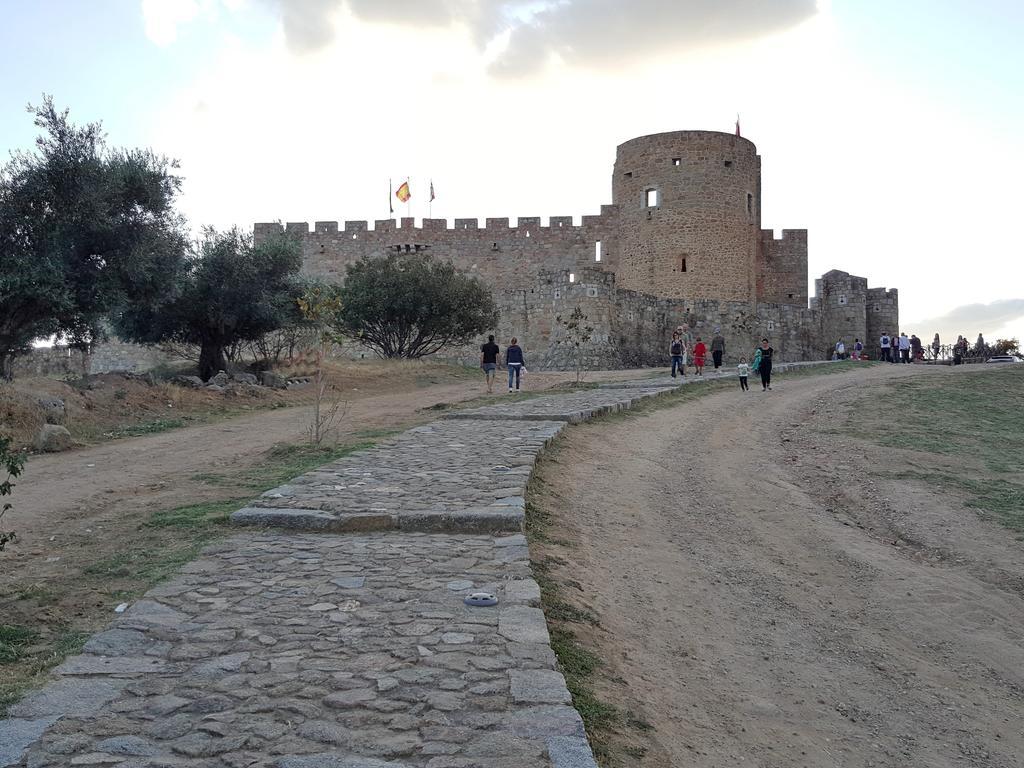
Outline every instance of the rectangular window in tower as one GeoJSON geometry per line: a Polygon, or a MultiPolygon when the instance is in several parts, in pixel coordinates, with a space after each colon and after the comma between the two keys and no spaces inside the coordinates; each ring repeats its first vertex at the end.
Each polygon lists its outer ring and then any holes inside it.
{"type": "Polygon", "coordinates": [[[681,166],[681,158],[674,158],[672,161],[673,166],[677,167],[681,166]]]}
{"type": "Polygon", "coordinates": [[[685,256],[681,258],[680,268],[680,272],[687,272],[687,259],[685,256]]]}
{"type": "Polygon", "coordinates": [[[841,295],[839,298],[839,304],[842,305],[846,305],[847,301],[847,297],[845,295],[841,295]]]}
{"type": "Polygon", "coordinates": [[[595,243],[595,262],[602,262],[602,243],[599,239],[595,243]]]}
{"type": "Polygon", "coordinates": [[[653,208],[659,206],[659,194],[657,189],[650,188],[645,191],[645,204],[647,208],[653,208]]]}
{"type": "Polygon", "coordinates": [[[570,284],[575,283],[575,274],[573,273],[569,273],[569,282],[570,284]]]}
{"type": "Polygon", "coordinates": [[[731,168],[732,166],[732,160],[725,160],[723,165],[727,168],[731,168]]]}
{"type": "Polygon", "coordinates": [[[747,193],[746,201],[747,207],[747,211],[748,215],[753,216],[753,196],[751,193],[747,193]]]}

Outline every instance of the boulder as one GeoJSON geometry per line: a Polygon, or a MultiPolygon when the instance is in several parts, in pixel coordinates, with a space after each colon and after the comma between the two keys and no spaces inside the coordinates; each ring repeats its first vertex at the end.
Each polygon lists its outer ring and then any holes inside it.
{"type": "Polygon", "coordinates": [[[39,404],[43,411],[45,423],[52,425],[60,425],[65,423],[66,417],[66,410],[65,403],[62,399],[54,397],[43,397],[38,400],[39,404]]]}
{"type": "Polygon", "coordinates": [[[280,374],[270,371],[262,371],[260,374],[260,383],[264,386],[272,388],[281,389],[287,388],[287,379],[280,374]]]}
{"type": "Polygon", "coordinates": [[[207,383],[221,387],[226,387],[230,380],[230,378],[227,373],[223,371],[219,371],[216,375],[211,378],[207,383]]]}
{"type": "Polygon", "coordinates": [[[254,374],[244,373],[236,373],[231,376],[231,381],[254,386],[258,384],[258,379],[254,374]]]}
{"type": "Polygon", "coordinates": [[[34,441],[34,446],[37,451],[48,452],[59,452],[67,450],[72,447],[72,438],[70,432],[63,426],[50,424],[46,424],[41,428],[34,441]]]}
{"type": "Polygon", "coordinates": [[[174,384],[181,386],[198,389],[204,386],[204,383],[200,377],[187,375],[179,375],[174,377],[171,381],[174,384]]]}

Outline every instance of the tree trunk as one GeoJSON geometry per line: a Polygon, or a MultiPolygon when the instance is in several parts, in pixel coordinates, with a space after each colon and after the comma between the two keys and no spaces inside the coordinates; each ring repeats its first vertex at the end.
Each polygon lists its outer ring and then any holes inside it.
{"type": "Polygon", "coordinates": [[[225,356],[223,344],[213,341],[203,341],[200,352],[199,367],[199,376],[206,382],[220,371],[227,369],[227,362],[225,356]]]}
{"type": "Polygon", "coordinates": [[[8,352],[0,353],[0,379],[7,381],[13,381],[14,375],[13,365],[15,354],[8,352]]]}

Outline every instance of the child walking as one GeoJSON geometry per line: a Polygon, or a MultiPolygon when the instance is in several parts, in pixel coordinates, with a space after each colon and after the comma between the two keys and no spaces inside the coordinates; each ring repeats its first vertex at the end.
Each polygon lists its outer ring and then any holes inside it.
{"type": "Polygon", "coordinates": [[[749,391],[748,382],[749,368],[745,357],[741,357],[737,369],[739,377],[740,386],[742,391],[749,391]]]}
{"type": "Polygon", "coordinates": [[[696,344],[693,349],[694,363],[697,375],[702,377],[707,351],[707,347],[698,336],[696,344]]]}

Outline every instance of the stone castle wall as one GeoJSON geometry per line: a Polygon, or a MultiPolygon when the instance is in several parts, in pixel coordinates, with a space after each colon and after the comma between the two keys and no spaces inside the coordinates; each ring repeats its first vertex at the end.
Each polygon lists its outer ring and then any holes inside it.
{"type": "Polygon", "coordinates": [[[772,230],[762,230],[757,262],[757,298],[759,302],[786,304],[806,307],[808,303],[808,232],[804,229],[783,231],[781,239],[775,239],[772,230]]]}
{"type": "MultiPolygon", "coordinates": [[[[808,230],[786,229],[779,240],[761,226],[761,161],[753,142],[730,134],[705,131],[681,131],[637,138],[618,146],[612,182],[612,203],[575,225],[571,216],[553,216],[544,227],[539,217],[520,217],[513,227],[508,218],[477,219],[425,219],[419,227],[413,219],[335,222],[255,224],[256,241],[283,233],[301,243],[305,273],[341,283],[349,266],[361,259],[422,253],[447,261],[491,287],[501,315],[494,332],[502,347],[515,335],[536,364],[549,368],[572,367],[558,318],[582,306],[595,330],[586,366],[606,368],[665,362],[666,332],[685,321],[710,338],[715,327],[721,327],[731,349],[751,350],[766,335],[786,361],[827,357],[839,334],[867,336],[867,280],[837,272],[807,307],[808,230]],[[845,290],[850,302],[839,304],[832,300],[833,290],[845,290]],[[846,275],[848,288],[832,285],[846,275]]],[[[476,361],[478,342],[449,354],[468,363],[476,361]]],[[[897,310],[894,291],[890,300],[883,300],[886,322],[897,310]]]]}

